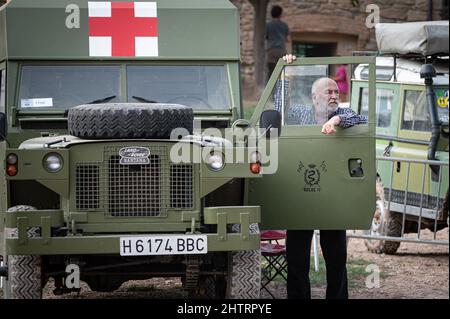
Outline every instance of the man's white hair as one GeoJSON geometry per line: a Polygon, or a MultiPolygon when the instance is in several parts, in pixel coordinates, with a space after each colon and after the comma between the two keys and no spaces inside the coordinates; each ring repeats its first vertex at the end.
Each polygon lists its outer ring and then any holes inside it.
{"type": "Polygon", "coordinates": [[[337,83],[334,80],[327,77],[322,77],[318,79],[313,83],[311,90],[312,94],[315,95],[318,89],[324,85],[326,81],[326,83],[331,82],[335,84],[337,87],[337,83]]]}

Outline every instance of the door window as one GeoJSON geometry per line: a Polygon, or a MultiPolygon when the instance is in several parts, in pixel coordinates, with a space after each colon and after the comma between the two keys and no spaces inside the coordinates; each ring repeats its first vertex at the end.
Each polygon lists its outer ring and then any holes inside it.
{"type": "MultiPolygon", "coordinates": [[[[351,113],[341,109],[349,108],[349,103],[341,103],[341,87],[343,91],[347,87],[333,81],[335,77],[330,75],[330,70],[335,69],[330,65],[298,65],[284,67],[279,77],[265,106],[265,109],[274,109],[278,111],[282,114],[282,121],[284,126],[302,126],[321,125],[328,121],[334,115],[349,114],[351,113]]],[[[358,117],[351,115],[351,119],[358,117]]]]}
{"type": "Polygon", "coordinates": [[[327,77],[328,73],[328,65],[315,65],[313,66],[286,66],[277,81],[270,98],[267,103],[265,108],[279,110],[282,114],[284,125],[314,125],[321,124],[321,120],[314,117],[313,101],[311,92],[314,82],[321,78],[327,77]]]}
{"type": "MultiPolygon", "coordinates": [[[[391,122],[392,110],[394,95],[394,90],[386,89],[377,89],[376,94],[376,107],[377,127],[383,128],[390,127],[391,122]]],[[[368,88],[360,88],[359,107],[362,115],[368,115],[368,88]]]]}
{"type": "Polygon", "coordinates": [[[426,91],[406,90],[405,93],[403,105],[403,117],[402,124],[401,128],[405,130],[422,131],[428,132],[431,131],[431,122],[428,108],[426,98],[426,91]]]}

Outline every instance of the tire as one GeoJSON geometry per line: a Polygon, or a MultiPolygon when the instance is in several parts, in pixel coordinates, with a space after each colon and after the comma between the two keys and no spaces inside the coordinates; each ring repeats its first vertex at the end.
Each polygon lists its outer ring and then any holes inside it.
{"type": "MultiPolygon", "coordinates": [[[[226,288],[226,298],[231,299],[260,299],[261,277],[261,252],[259,248],[255,250],[247,251],[238,251],[229,253],[228,274],[226,288]]],[[[250,224],[250,233],[254,234],[259,233],[259,229],[258,224],[250,224]]],[[[232,225],[233,232],[239,232],[239,225],[232,225]]]]}
{"type": "Polygon", "coordinates": [[[174,104],[140,104],[113,103],[109,104],[83,105],[70,109],[68,115],[68,128],[71,135],[84,139],[169,139],[172,131],[177,128],[182,128],[191,134],[193,130],[193,111],[190,107],[174,104]]]}
{"type": "MultiPolygon", "coordinates": [[[[226,270],[227,276],[211,275],[200,275],[198,281],[198,288],[189,292],[189,298],[198,299],[260,299],[261,277],[261,251],[259,249],[249,251],[238,251],[226,253],[223,258],[214,258],[216,263],[215,268],[222,270],[226,270]]],[[[259,229],[258,224],[251,224],[249,227],[251,234],[259,234],[259,229]]],[[[234,224],[230,230],[235,233],[240,232],[240,224],[234,224]]]]}
{"type": "MultiPolygon", "coordinates": [[[[403,218],[402,214],[388,211],[385,203],[384,190],[381,179],[377,177],[376,186],[376,196],[377,198],[376,209],[369,234],[373,236],[379,236],[400,237],[401,234],[403,218]]],[[[400,246],[400,242],[371,239],[365,239],[365,244],[368,250],[371,252],[382,254],[395,254],[400,246]]]]}
{"type": "Polygon", "coordinates": [[[449,190],[447,190],[447,193],[444,202],[442,212],[443,220],[445,220],[448,227],[449,225],[449,190]]]}
{"type": "Polygon", "coordinates": [[[229,272],[227,284],[227,290],[226,297],[229,299],[260,299],[261,275],[261,253],[259,249],[257,250],[234,252],[230,253],[231,257],[229,267],[229,272]]]}
{"type": "MultiPolygon", "coordinates": [[[[8,271],[8,278],[5,282],[4,297],[8,299],[42,299],[42,288],[43,284],[42,279],[42,261],[41,256],[25,255],[7,255],[6,260],[8,271]]],[[[21,205],[10,208],[7,212],[28,211],[32,211],[36,210],[34,207],[21,205]]],[[[40,236],[39,229],[35,227],[28,230],[28,237],[33,237],[40,236]]],[[[12,237],[17,236],[17,228],[10,231],[12,237]]]]}
{"type": "MultiPolygon", "coordinates": [[[[403,219],[402,214],[394,212],[389,212],[387,218],[387,226],[386,235],[390,237],[401,237],[402,223],[403,219]]],[[[391,241],[385,241],[383,246],[381,252],[387,254],[395,254],[400,246],[401,242],[391,241]]]]}

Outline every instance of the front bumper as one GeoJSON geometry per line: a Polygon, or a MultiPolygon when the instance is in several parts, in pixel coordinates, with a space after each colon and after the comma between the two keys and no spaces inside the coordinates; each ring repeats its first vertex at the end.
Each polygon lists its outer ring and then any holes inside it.
{"type": "MultiPolygon", "coordinates": [[[[5,254],[10,255],[73,255],[96,254],[120,254],[120,238],[126,237],[126,234],[101,235],[84,236],[80,235],[69,235],[61,237],[52,236],[52,230],[67,226],[64,220],[64,212],[60,210],[40,210],[36,211],[29,211],[9,213],[0,213],[0,218],[4,219],[5,229],[5,254]],[[41,227],[41,236],[29,238],[27,231],[29,227],[41,227]],[[6,237],[8,230],[17,228],[18,233],[17,237],[6,237]]],[[[208,251],[238,251],[259,249],[260,239],[259,233],[253,235],[249,231],[249,225],[261,222],[260,206],[239,206],[237,207],[213,207],[204,209],[204,223],[208,225],[217,225],[217,233],[207,233],[208,243],[208,251]],[[227,226],[231,224],[240,224],[241,233],[227,233],[227,226]]]]}

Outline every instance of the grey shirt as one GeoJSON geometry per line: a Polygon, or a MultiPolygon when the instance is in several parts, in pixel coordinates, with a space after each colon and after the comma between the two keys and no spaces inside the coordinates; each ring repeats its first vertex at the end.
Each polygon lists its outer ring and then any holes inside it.
{"type": "Polygon", "coordinates": [[[289,29],[288,25],[284,22],[280,20],[273,20],[266,25],[266,31],[267,49],[277,48],[278,49],[286,49],[285,44],[288,38],[289,34],[289,29]]]}

